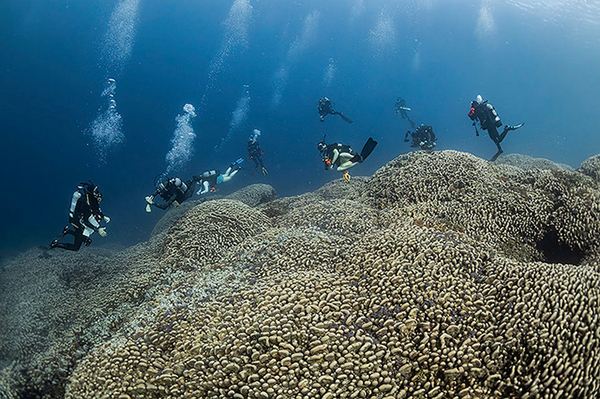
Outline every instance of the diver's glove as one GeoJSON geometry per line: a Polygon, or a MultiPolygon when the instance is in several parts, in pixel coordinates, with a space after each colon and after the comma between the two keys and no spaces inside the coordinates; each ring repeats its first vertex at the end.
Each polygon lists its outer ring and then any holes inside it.
{"type": "Polygon", "coordinates": [[[108,224],[111,220],[108,216],[104,216],[103,218],[105,222],[106,223],[108,224]]]}
{"type": "Polygon", "coordinates": [[[268,175],[268,172],[266,168],[264,167],[262,167],[262,171],[263,175],[266,175],[264,176],[268,175]]]}
{"type": "Polygon", "coordinates": [[[108,233],[107,234],[106,229],[107,228],[101,227],[99,228],[98,229],[98,234],[103,237],[106,237],[108,233]]]}
{"type": "Polygon", "coordinates": [[[343,176],[344,181],[348,183],[350,182],[351,177],[347,171],[344,171],[343,176]]]}
{"type": "Polygon", "coordinates": [[[150,204],[147,204],[145,210],[146,208],[146,212],[150,213],[152,211],[151,208],[150,204]]]}

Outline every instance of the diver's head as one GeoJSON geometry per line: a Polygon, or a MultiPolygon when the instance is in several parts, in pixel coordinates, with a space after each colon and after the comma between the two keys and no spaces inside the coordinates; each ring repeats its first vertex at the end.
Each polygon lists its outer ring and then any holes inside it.
{"type": "Polygon", "coordinates": [[[100,193],[97,185],[90,181],[87,182],[82,184],[83,189],[84,187],[85,193],[94,198],[99,202],[103,201],[102,200],[102,194],[100,193]]]}
{"type": "Polygon", "coordinates": [[[257,140],[258,136],[262,135],[261,134],[261,131],[258,129],[254,129],[252,134],[250,135],[249,140],[249,141],[254,142],[257,140]]]}
{"type": "Polygon", "coordinates": [[[325,152],[327,150],[327,146],[325,142],[323,141],[318,143],[317,147],[320,153],[321,152],[325,152]]]}
{"type": "Polygon", "coordinates": [[[483,103],[483,99],[481,95],[482,94],[478,94],[475,99],[474,102],[478,105],[483,103]]]}

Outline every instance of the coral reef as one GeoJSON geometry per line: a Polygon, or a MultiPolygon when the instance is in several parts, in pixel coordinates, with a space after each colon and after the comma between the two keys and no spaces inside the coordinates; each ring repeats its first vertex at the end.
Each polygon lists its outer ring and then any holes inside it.
{"type": "Polygon", "coordinates": [[[271,226],[269,218],[262,213],[238,201],[225,199],[216,201],[207,201],[195,207],[186,213],[184,218],[180,218],[170,229],[164,241],[164,246],[161,256],[163,262],[177,265],[183,268],[196,268],[206,266],[217,262],[228,247],[233,246],[252,236],[262,232],[271,226]]]}
{"type": "Polygon", "coordinates": [[[579,167],[577,171],[593,178],[595,181],[600,183],[600,153],[599,155],[593,156],[585,160],[579,167]]]}
{"type": "MultiPolygon", "coordinates": [[[[88,398],[331,398],[558,397],[597,397],[600,393],[600,218],[598,185],[588,175],[559,168],[493,164],[462,152],[416,152],[396,158],[370,177],[353,177],[350,184],[336,180],[311,193],[249,206],[230,198],[200,203],[166,223],[150,242],[110,256],[99,252],[51,257],[47,272],[55,280],[59,270],[78,277],[69,283],[74,295],[105,295],[107,303],[99,302],[103,312],[92,313],[93,301],[82,303],[76,325],[95,327],[75,356],[69,356],[75,342],[66,338],[59,347],[51,340],[70,331],[69,326],[56,327],[67,309],[57,309],[50,318],[38,313],[52,335],[43,345],[54,345],[55,359],[71,362],[61,375],[41,346],[15,359],[29,371],[25,374],[8,365],[0,376],[0,386],[20,381],[43,395],[39,383],[22,375],[52,376],[61,391],[46,393],[44,397],[88,398]],[[117,317],[113,328],[99,331],[117,317]],[[26,360],[26,356],[37,356],[37,363],[26,360]]],[[[2,294],[2,309],[9,309],[5,301],[25,301],[15,286],[12,298],[2,294]]],[[[32,315],[30,303],[21,308],[24,325],[32,315]]],[[[65,289],[55,295],[75,307],[65,289]]],[[[8,332],[4,326],[0,333],[27,336],[25,329],[8,332]]],[[[243,191],[233,198],[260,197],[243,191]]],[[[14,340],[9,350],[24,351],[14,340]]],[[[9,268],[14,274],[22,259],[9,268]]],[[[39,278],[24,282],[41,284],[39,278]]]]}
{"type": "Polygon", "coordinates": [[[184,202],[180,205],[176,207],[172,207],[166,210],[165,214],[161,218],[156,224],[153,229],[151,235],[153,237],[165,232],[176,222],[182,217],[190,210],[205,201],[203,200],[189,200],[184,202]]]}
{"type": "Polygon", "coordinates": [[[366,190],[367,200],[379,209],[387,209],[397,221],[408,215],[417,224],[444,230],[451,230],[463,233],[481,245],[518,260],[539,260],[568,263],[578,263],[579,259],[599,247],[600,221],[598,191],[590,179],[578,173],[535,169],[526,171],[512,166],[503,165],[497,166],[469,154],[452,151],[445,151],[430,154],[416,153],[400,156],[376,172],[366,190]]]}
{"type": "MultiPolygon", "coordinates": [[[[270,202],[276,198],[276,192],[272,186],[265,184],[252,184],[241,189],[225,197],[225,198],[239,201],[251,207],[255,207],[261,204],[270,202]]],[[[169,208],[165,214],[155,226],[152,232],[152,236],[155,236],[166,231],[170,227],[190,210],[196,206],[208,200],[213,200],[222,199],[222,196],[212,194],[208,197],[197,200],[190,200],[182,203],[180,206],[169,208]]]]}
{"type": "Polygon", "coordinates": [[[226,198],[239,201],[251,207],[255,207],[261,204],[270,202],[276,198],[276,193],[274,188],[266,184],[252,184],[241,189],[227,196],[226,198]]]}
{"type": "Polygon", "coordinates": [[[575,170],[571,166],[564,164],[556,163],[550,160],[542,158],[534,158],[530,156],[521,154],[507,154],[499,157],[495,162],[496,165],[508,165],[517,167],[524,170],[553,170],[569,172],[574,172],[575,170]]]}

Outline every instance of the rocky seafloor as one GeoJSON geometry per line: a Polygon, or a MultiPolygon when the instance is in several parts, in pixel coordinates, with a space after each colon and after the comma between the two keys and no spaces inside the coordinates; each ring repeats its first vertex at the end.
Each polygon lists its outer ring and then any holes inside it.
{"type": "Polygon", "coordinates": [[[271,186],[251,185],[226,198],[206,202],[192,201],[166,213],[148,241],[120,251],[90,247],[78,253],[31,251],[4,263],[0,272],[0,398],[338,398],[591,398],[600,396],[600,155],[586,160],[578,169],[524,156],[501,157],[494,165],[465,152],[445,151],[431,153],[415,152],[394,159],[370,177],[353,177],[349,184],[338,179],[309,194],[277,199],[271,186]]]}

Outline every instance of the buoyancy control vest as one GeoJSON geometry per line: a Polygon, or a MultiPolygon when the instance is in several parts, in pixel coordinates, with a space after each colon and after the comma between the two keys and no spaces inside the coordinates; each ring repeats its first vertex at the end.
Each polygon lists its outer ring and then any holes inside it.
{"type": "Polygon", "coordinates": [[[479,119],[480,124],[482,129],[485,130],[493,126],[497,127],[501,127],[503,123],[494,107],[486,101],[476,106],[471,108],[469,112],[469,117],[473,120],[479,119]]]}
{"type": "Polygon", "coordinates": [[[217,179],[220,174],[219,170],[210,170],[202,173],[201,177],[203,181],[208,182],[209,186],[210,187],[214,187],[217,183],[217,179]]]}

